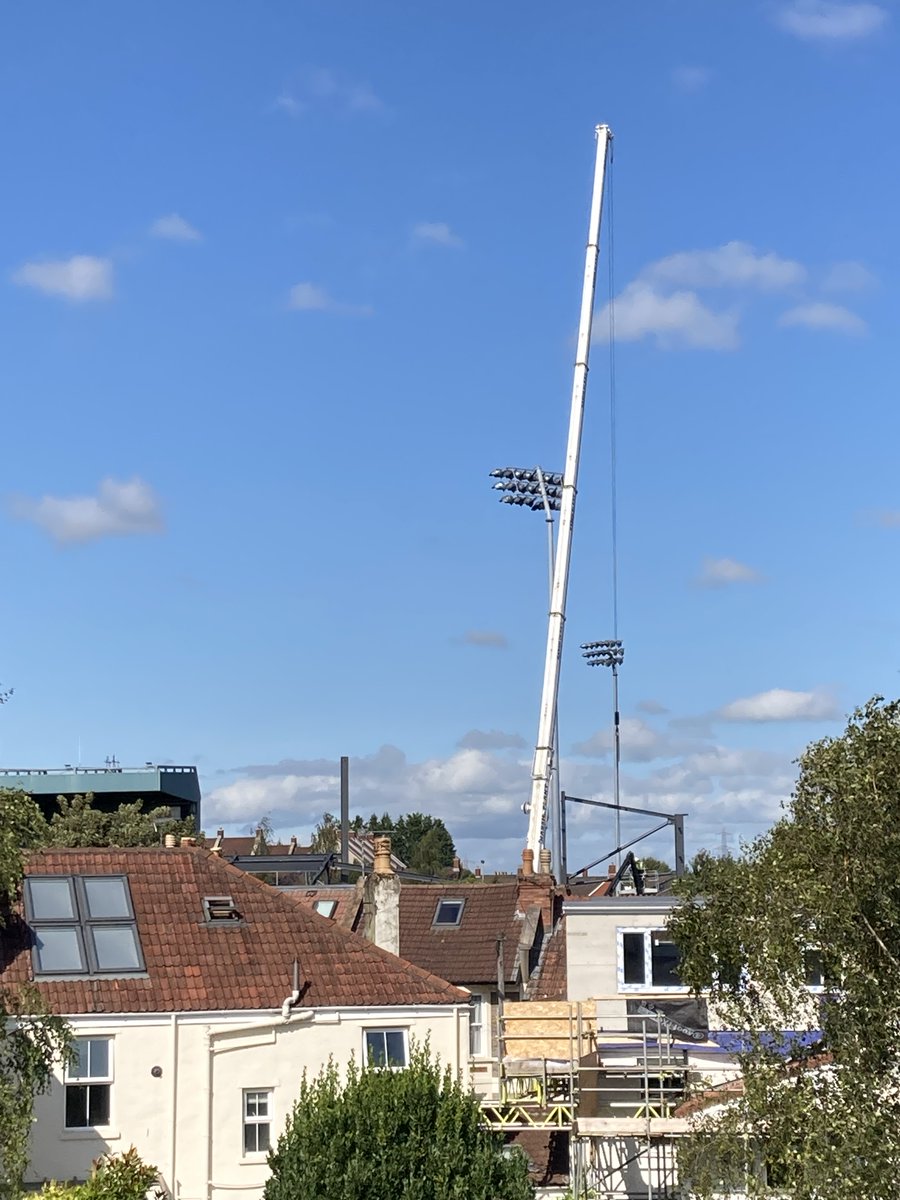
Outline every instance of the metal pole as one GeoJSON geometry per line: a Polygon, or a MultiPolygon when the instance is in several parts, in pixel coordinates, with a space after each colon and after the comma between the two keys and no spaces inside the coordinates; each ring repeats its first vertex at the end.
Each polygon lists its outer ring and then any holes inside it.
{"type": "MultiPolygon", "coordinates": [[[[557,883],[565,883],[562,843],[562,822],[559,765],[558,712],[558,706],[555,706],[553,721],[553,748],[549,794],[549,801],[551,810],[552,858],[553,876],[557,883]]],[[[549,599],[552,607],[553,588],[555,567],[554,519],[546,488],[544,477],[541,468],[537,466],[536,473],[544,509],[548,543],[548,571],[549,599]]]]}
{"type": "Polygon", "coordinates": [[[349,860],[349,759],[346,755],[340,758],[340,808],[341,814],[340,823],[341,845],[341,881],[346,883],[347,879],[346,865],[349,860]]]}
{"type": "Polygon", "coordinates": [[[673,817],[674,837],[675,865],[675,872],[676,876],[683,876],[686,870],[685,855],[684,830],[684,814],[677,814],[673,817]]]}
{"type": "Polygon", "coordinates": [[[574,516],[590,349],[599,246],[605,171],[610,135],[608,125],[596,127],[597,147],[573,385],[566,459],[563,479],[558,542],[550,609],[540,716],[532,773],[532,787],[527,844],[537,857],[544,842],[548,788],[553,757],[554,723],[557,705],[574,516]]]}
{"type": "Polygon", "coordinates": [[[614,662],[612,668],[614,711],[614,802],[616,806],[615,811],[615,842],[617,848],[621,847],[621,820],[620,797],[620,720],[618,696],[618,669],[614,662]]]}

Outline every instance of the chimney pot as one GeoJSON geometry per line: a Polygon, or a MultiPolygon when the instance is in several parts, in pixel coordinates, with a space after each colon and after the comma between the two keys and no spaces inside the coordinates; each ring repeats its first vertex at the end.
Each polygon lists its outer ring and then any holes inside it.
{"type": "Polygon", "coordinates": [[[175,848],[176,844],[176,836],[173,834],[166,834],[164,838],[164,842],[165,848],[175,848]]]}
{"type": "Polygon", "coordinates": [[[616,865],[611,863],[608,867],[608,878],[613,879],[617,873],[618,869],[616,865]]]}
{"type": "Polygon", "coordinates": [[[552,860],[551,851],[547,848],[541,848],[539,856],[539,866],[541,875],[550,875],[552,868],[552,860]]]}
{"type": "Polygon", "coordinates": [[[373,841],[374,853],[373,869],[375,874],[389,875],[394,873],[391,862],[391,838],[386,836],[376,836],[373,841]]]}
{"type": "Polygon", "coordinates": [[[534,852],[529,848],[523,849],[522,860],[522,876],[531,876],[534,872],[534,852]]]}
{"type": "Polygon", "coordinates": [[[188,848],[196,845],[196,839],[190,836],[182,836],[180,840],[180,844],[182,848],[188,848]]]}

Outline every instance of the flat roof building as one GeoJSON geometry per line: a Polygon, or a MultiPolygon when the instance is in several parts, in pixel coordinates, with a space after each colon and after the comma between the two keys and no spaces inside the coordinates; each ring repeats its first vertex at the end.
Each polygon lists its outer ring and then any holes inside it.
{"type": "Polygon", "coordinates": [[[114,763],[99,768],[79,767],[14,769],[0,767],[0,788],[24,791],[32,795],[47,818],[58,810],[57,799],[60,794],[70,799],[76,795],[93,794],[95,807],[104,812],[113,811],[123,804],[140,801],[146,811],[166,806],[174,819],[194,818],[196,827],[200,828],[201,793],[196,766],[158,765],[148,763],[141,767],[122,767],[114,763]]]}

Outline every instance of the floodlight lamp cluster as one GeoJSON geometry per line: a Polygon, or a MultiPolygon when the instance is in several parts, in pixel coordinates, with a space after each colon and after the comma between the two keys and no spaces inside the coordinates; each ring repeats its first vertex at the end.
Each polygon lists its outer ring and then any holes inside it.
{"type": "Polygon", "coordinates": [[[615,668],[623,664],[624,658],[624,649],[622,641],[618,639],[608,639],[599,641],[583,643],[581,647],[585,659],[590,666],[602,666],[615,668]]]}
{"type": "Polygon", "coordinates": [[[559,511],[561,506],[563,477],[560,473],[544,472],[538,469],[524,469],[507,467],[496,469],[490,472],[490,476],[498,481],[492,486],[503,493],[499,499],[501,503],[527,507],[535,511],[543,509],[545,495],[547,507],[553,511],[559,511]]]}

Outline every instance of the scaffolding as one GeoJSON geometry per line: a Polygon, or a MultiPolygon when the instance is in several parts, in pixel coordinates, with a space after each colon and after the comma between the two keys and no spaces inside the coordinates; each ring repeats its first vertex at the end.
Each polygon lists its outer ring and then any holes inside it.
{"type": "Polygon", "coordinates": [[[502,1003],[498,1019],[497,1095],[481,1101],[486,1126],[506,1133],[535,1129],[565,1131],[569,1136],[571,1191],[577,1197],[588,1195],[597,1200],[674,1200],[677,1195],[677,1139],[687,1131],[689,1121],[674,1114],[692,1088],[700,1083],[700,1072],[690,1066],[687,1048],[677,1042],[663,1014],[628,1014],[613,1025],[597,1017],[597,1000],[588,1002],[532,1001],[502,1003]]]}

